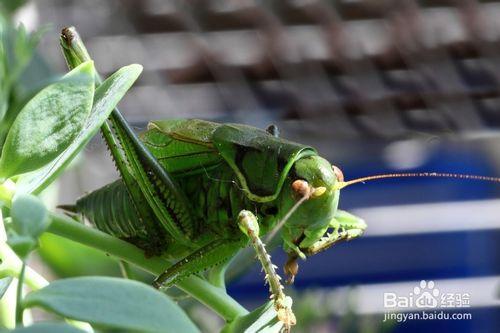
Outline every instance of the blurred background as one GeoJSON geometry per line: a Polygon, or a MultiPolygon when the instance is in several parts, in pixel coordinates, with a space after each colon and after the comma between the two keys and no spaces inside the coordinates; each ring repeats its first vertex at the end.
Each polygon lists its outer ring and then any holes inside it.
{"type": "MultiPolygon", "coordinates": [[[[47,28],[33,63],[31,83],[67,70],[58,46],[58,32],[63,26],[74,25],[81,34],[101,74],[107,75],[124,65],[140,62],[146,70],[119,107],[137,130],[143,129],[149,120],[169,118],[199,118],[224,122],[239,122],[261,127],[276,123],[283,137],[316,147],[323,156],[342,169],[347,179],[385,172],[439,171],[500,176],[500,1],[446,0],[408,1],[325,1],[303,0],[278,1],[216,0],[207,1],[127,0],[40,0],[26,3],[15,14],[15,19],[31,29],[47,28]]],[[[300,332],[497,332],[500,327],[500,185],[492,183],[425,178],[388,180],[356,185],[342,191],[341,207],[365,219],[369,227],[363,238],[337,246],[302,263],[293,290],[300,332]],[[469,293],[471,308],[447,310],[472,313],[472,320],[418,320],[406,322],[384,322],[383,292],[393,292],[403,296],[411,292],[420,280],[433,280],[442,293],[469,293]]],[[[46,197],[54,203],[70,203],[87,191],[93,190],[118,177],[100,137],[94,139],[79,160],[46,197]]],[[[116,273],[119,267],[100,256],[53,237],[45,238],[40,255],[51,265],[54,276],[116,273]]],[[[248,264],[250,271],[244,274],[233,269],[229,292],[251,309],[268,297],[259,268],[248,264]]],[[[207,332],[216,330],[220,322],[206,310],[186,304],[207,332]]],[[[282,265],[286,259],[279,248],[273,258],[282,265]]]]}

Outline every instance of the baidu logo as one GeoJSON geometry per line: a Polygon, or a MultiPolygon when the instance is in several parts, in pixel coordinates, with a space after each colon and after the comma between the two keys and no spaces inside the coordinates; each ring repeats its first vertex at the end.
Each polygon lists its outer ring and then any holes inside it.
{"type": "Polygon", "coordinates": [[[438,289],[434,281],[421,280],[418,285],[414,287],[412,291],[404,295],[399,295],[393,292],[384,292],[384,307],[388,309],[407,308],[429,309],[442,308],[449,308],[470,307],[470,293],[445,293],[438,289]]]}
{"type": "Polygon", "coordinates": [[[414,287],[413,293],[415,298],[415,306],[419,308],[436,308],[439,303],[439,297],[440,293],[439,289],[435,287],[434,281],[429,281],[421,280],[419,286],[414,287]]]}

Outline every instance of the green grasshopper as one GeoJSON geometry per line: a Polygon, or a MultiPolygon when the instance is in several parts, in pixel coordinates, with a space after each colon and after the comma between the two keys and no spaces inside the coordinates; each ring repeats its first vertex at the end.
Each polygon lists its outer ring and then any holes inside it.
{"type": "Polygon", "coordinates": [[[339,182],[343,181],[341,173],[312,148],[282,139],[266,131],[244,125],[215,123],[201,120],[172,120],[151,122],[138,141],[123,118],[113,115],[110,119],[111,128],[103,127],[104,137],[121,175],[120,179],[79,199],[76,204],[76,210],[82,213],[101,230],[128,241],[145,250],[148,255],[162,255],[178,261],[154,281],[157,286],[170,286],[185,277],[228,262],[243,247],[251,242],[263,267],[280,319],[290,326],[294,323],[293,314],[287,304],[279,278],[259,236],[266,234],[277,227],[279,221],[284,221],[282,235],[285,249],[292,259],[286,269],[292,276],[296,274],[295,259],[320,252],[342,240],[349,240],[360,236],[367,226],[362,220],[346,212],[337,209],[339,197],[339,182]],[[141,155],[147,150],[154,156],[157,167],[141,155]]]}
{"type": "MultiPolygon", "coordinates": [[[[356,238],[365,230],[366,224],[360,219],[346,212],[337,210],[342,173],[310,147],[278,138],[276,127],[271,126],[267,131],[239,124],[221,124],[200,120],[172,120],[151,122],[142,136],[138,138],[117,109],[100,129],[122,178],[79,199],[73,208],[95,224],[98,229],[130,242],[143,249],[147,255],[162,255],[177,262],[156,279],[155,285],[167,287],[190,275],[210,269],[221,271],[242,247],[252,244],[262,265],[279,318],[288,328],[295,323],[290,299],[285,296],[279,277],[260,237],[282,226],[282,237],[285,249],[291,255],[286,271],[293,278],[297,271],[296,258],[317,253],[340,241],[356,238]]],[[[69,52],[77,46],[84,55],[83,45],[73,45],[76,32],[70,29],[64,29],[61,40],[64,51],[69,52]]]]}
{"type": "MultiPolygon", "coordinates": [[[[263,268],[278,317],[287,330],[296,323],[291,307],[291,299],[284,294],[280,278],[260,237],[267,234],[271,237],[280,229],[284,247],[289,256],[285,271],[291,283],[298,270],[297,259],[313,255],[326,249],[339,242],[358,238],[367,227],[363,220],[338,208],[340,189],[351,184],[372,179],[407,176],[452,176],[483,179],[488,177],[429,173],[379,175],[345,182],[341,171],[319,155],[314,148],[279,138],[276,127],[272,126],[265,130],[238,124],[222,124],[201,120],[162,120],[149,123],[147,130],[138,137],[116,109],[101,129],[121,177],[120,179],[79,199],[73,209],[94,223],[98,229],[125,240],[144,250],[147,255],[162,255],[177,262],[154,280],[156,287],[169,287],[187,276],[209,270],[219,274],[218,284],[222,285],[224,268],[241,248],[252,245],[263,268]]],[[[70,51],[76,31],[66,28],[62,34],[62,47],[70,51]]]]}

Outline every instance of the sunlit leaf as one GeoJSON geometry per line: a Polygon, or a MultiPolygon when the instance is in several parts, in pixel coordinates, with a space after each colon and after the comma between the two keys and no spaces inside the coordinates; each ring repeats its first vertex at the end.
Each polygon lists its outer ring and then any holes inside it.
{"type": "Polygon", "coordinates": [[[60,323],[37,323],[27,327],[19,327],[13,330],[9,331],[4,332],[17,333],[83,333],[85,332],[75,327],[68,324],[60,323]]]}
{"type": "Polygon", "coordinates": [[[102,277],[81,277],[55,281],[45,288],[33,292],[27,295],[24,301],[26,307],[39,306],[64,317],[86,322],[94,326],[106,329],[127,330],[142,332],[174,333],[181,332],[186,333],[199,332],[196,327],[182,309],[164,294],[144,284],[135,281],[116,278],[102,277]]]}
{"type": "Polygon", "coordinates": [[[12,125],[7,136],[0,159],[0,178],[8,178],[20,174],[35,170],[47,164],[64,151],[73,141],[81,131],[91,111],[94,93],[94,77],[95,73],[93,62],[86,62],[76,68],[55,83],[43,89],[28,102],[20,112],[12,125]]]}
{"type": "Polygon", "coordinates": [[[116,72],[102,83],[96,90],[92,110],[90,116],[87,120],[82,130],[67,149],[50,163],[44,167],[34,172],[22,176],[17,184],[17,191],[27,193],[39,193],[51,183],[64,169],[85,146],[96,133],[115,107],[139,76],[142,71],[142,66],[134,64],[122,68],[116,72]]]}

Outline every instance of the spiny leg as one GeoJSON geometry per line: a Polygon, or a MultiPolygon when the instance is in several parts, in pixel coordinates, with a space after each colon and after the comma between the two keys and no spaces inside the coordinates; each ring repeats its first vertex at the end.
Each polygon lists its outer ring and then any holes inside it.
{"type": "MultiPolygon", "coordinates": [[[[175,182],[161,166],[156,159],[140,140],[117,109],[115,108],[108,119],[109,123],[104,123],[101,128],[105,139],[128,190],[135,210],[151,235],[155,233],[157,219],[176,242],[181,243],[189,247],[192,234],[194,234],[197,221],[191,214],[190,204],[175,182]]],[[[62,30],[61,43],[70,68],[76,67],[78,64],[91,59],[77,32],[72,28],[66,28],[62,30]]],[[[97,75],[96,81],[98,85],[102,82],[97,75]]]]}
{"type": "MultiPolygon", "coordinates": [[[[120,173],[122,181],[125,185],[137,217],[144,226],[148,234],[152,235],[156,235],[157,226],[155,225],[156,219],[153,211],[152,211],[140,189],[136,184],[137,182],[132,171],[127,162],[127,159],[119,142],[112,131],[110,126],[106,121],[101,127],[101,131],[109,149],[112,157],[118,170],[120,173]]],[[[159,240],[152,240],[152,243],[159,243],[159,240]]]]}
{"type": "Polygon", "coordinates": [[[309,256],[319,253],[342,241],[348,241],[361,236],[366,228],[366,223],[360,218],[352,214],[342,210],[338,210],[330,224],[330,228],[334,230],[319,240],[311,246],[304,250],[304,253],[309,256]]]}
{"type": "Polygon", "coordinates": [[[296,325],[296,318],[291,309],[292,303],[292,299],[284,294],[283,290],[284,288],[280,281],[281,277],[276,272],[276,266],[271,261],[271,257],[267,252],[264,244],[259,237],[259,226],[256,218],[250,211],[242,210],[238,217],[238,224],[243,233],[245,233],[249,238],[257,254],[257,257],[260,262],[265,273],[265,279],[268,284],[277,314],[279,320],[284,323],[285,331],[289,333],[291,326],[296,325]]]}
{"type": "Polygon", "coordinates": [[[103,135],[110,149],[117,166],[126,184],[132,199],[138,207],[148,207],[148,213],[154,215],[175,241],[189,247],[191,243],[190,238],[194,231],[195,222],[191,214],[192,210],[187,200],[176,184],[137,137],[123,118],[118,112],[113,112],[109,119],[111,126],[105,123],[102,127],[103,135]],[[137,204],[140,200],[143,204],[137,204]]]}
{"type": "Polygon", "coordinates": [[[187,276],[201,272],[220,264],[224,264],[228,259],[235,255],[237,251],[241,248],[243,244],[241,240],[227,239],[218,239],[208,244],[193,252],[170,267],[163,273],[156,278],[153,284],[156,288],[168,288],[184,278],[189,277],[187,276]]]}
{"type": "MultiPolygon", "coordinates": [[[[330,223],[329,229],[333,229],[331,233],[328,233],[310,246],[304,248],[300,246],[300,251],[307,256],[311,256],[328,249],[330,247],[343,241],[348,241],[361,236],[366,228],[366,223],[360,218],[352,214],[342,210],[338,210],[330,223]]],[[[287,281],[288,284],[293,283],[295,275],[298,273],[298,262],[297,264],[298,255],[294,255],[290,256],[285,265],[284,270],[288,276],[287,281]]]]}

